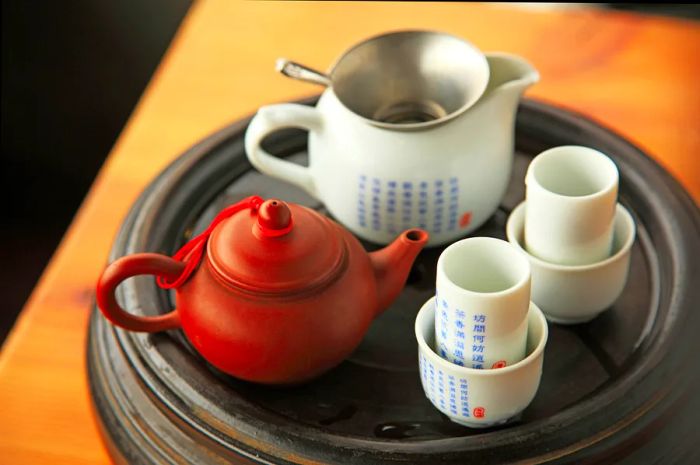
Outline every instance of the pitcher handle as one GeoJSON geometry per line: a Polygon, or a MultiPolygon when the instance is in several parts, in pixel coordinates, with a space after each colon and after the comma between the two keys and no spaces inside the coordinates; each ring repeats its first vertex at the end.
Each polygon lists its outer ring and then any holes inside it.
{"type": "Polygon", "coordinates": [[[139,253],[120,258],[108,266],[102,274],[97,285],[96,297],[98,306],[106,318],[115,325],[131,331],[144,332],[156,332],[179,328],[180,324],[179,312],[175,309],[164,315],[149,317],[133,315],[126,312],[117,302],[115,292],[118,285],[128,278],[139,275],[154,275],[172,280],[176,279],[183,271],[186,264],[164,255],[153,253],[139,253]]]}
{"type": "Polygon", "coordinates": [[[262,149],[260,144],[265,137],[274,131],[285,128],[299,128],[314,131],[320,130],[322,125],[322,116],[316,108],[297,104],[278,104],[261,107],[247,128],[245,139],[245,145],[247,156],[252,165],[263,173],[289,182],[302,188],[313,196],[317,197],[316,187],[311,170],[311,166],[307,167],[275,157],[262,149]]]}

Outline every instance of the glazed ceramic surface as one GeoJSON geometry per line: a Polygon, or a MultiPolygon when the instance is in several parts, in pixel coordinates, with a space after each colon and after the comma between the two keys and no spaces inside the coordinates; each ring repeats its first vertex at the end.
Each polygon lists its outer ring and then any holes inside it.
{"type": "Polygon", "coordinates": [[[435,327],[436,349],[441,356],[456,364],[478,369],[501,368],[517,363],[525,356],[526,346],[528,313],[530,306],[530,265],[525,255],[515,247],[503,240],[486,237],[475,237],[461,240],[447,247],[441,254],[437,264],[435,327]]]}
{"type": "Polygon", "coordinates": [[[535,157],[526,173],[526,203],[524,242],[529,253],[547,262],[565,265],[584,265],[598,262],[610,256],[613,238],[613,226],[617,199],[619,176],[617,168],[612,160],[599,151],[581,146],[560,146],[548,150],[535,157]]]}
{"type": "Polygon", "coordinates": [[[475,428],[491,426],[503,423],[520,413],[530,404],[538,389],[542,373],[544,349],[548,335],[547,323],[542,313],[534,304],[530,305],[528,316],[527,356],[519,362],[506,368],[481,370],[459,366],[440,357],[433,349],[434,320],[435,314],[435,299],[431,298],[421,309],[416,319],[415,330],[419,348],[419,368],[422,383],[426,396],[434,406],[456,423],[475,428]]]}
{"type": "MultiPolygon", "coordinates": [[[[618,204],[616,210],[612,253],[610,257],[590,265],[569,266],[553,264],[542,260],[532,255],[528,255],[532,271],[532,299],[542,310],[550,321],[567,324],[579,323],[589,321],[610,307],[621,294],[626,284],[629,268],[631,247],[635,239],[635,224],[630,214],[622,205],[618,204]]],[[[523,241],[526,202],[522,202],[511,214],[507,223],[507,237],[511,243],[525,251],[523,241]]]]}
{"type": "Polygon", "coordinates": [[[408,227],[420,227],[430,233],[430,244],[435,245],[450,242],[476,229],[494,212],[505,192],[511,173],[514,144],[514,119],[521,93],[538,79],[538,73],[527,63],[516,56],[494,53],[486,55],[491,75],[483,96],[463,113],[439,125],[409,131],[375,126],[343,105],[331,87],[325,90],[315,108],[292,104],[271,105],[260,109],[247,130],[245,144],[249,160],[259,171],[299,186],[324,203],[334,217],[358,236],[376,243],[387,243],[400,231],[408,227]],[[269,134],[284,127],[299,127],[309,130],[309,166],[305,167],[271,156],[259,144],[269,134]]]}

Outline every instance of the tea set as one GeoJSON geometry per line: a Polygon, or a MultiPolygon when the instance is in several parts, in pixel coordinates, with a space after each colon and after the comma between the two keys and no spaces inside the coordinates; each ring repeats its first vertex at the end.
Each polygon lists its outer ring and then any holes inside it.
{"type": "Polygon", "coordinates": [[[246,130],[245,147],[251,164],[263,173],[298,186],[322,202],[336,221],[295,203],[252,196],[222,210],[202,233],[188,241],[173,257],[155,253],[137,253],[117,259],[105,269],[97,286],[97,303],[107,320],[128,331],[151,332],[181,329],[194,349],[216,369],[243,380],[270,385],[293,385],[306,382],[335,367],[356,349],[372,322],[401,292],[416,257],[424,247],[447,244],[437,263],[435,296],[423,304],[415,320],[419,374],[427,399],[453,422],[476,429],[508,422],[529,406],[539,387],[548,332],[547,322],[573,324],[589,321],[611,306],[625,287],[636,227],[631,215],[617,200],[619,177],[614,161],[594,149],[580,146],[559,146],[535,156],[525,176],[526,200],[511,212],[506,227],[506,240],[467,236],[492,216],[506,192],[513,162],[515,113],[523,91],[540,79],[536,70],[523,59],[503,53],[484,54],[465,40],[437,31],[396,31],[371,38],[347,50],[325,74],[286,59],[276,65],[282,74],[326,87],[315,108],[291,103],[261,107],[246,130]],[[125,311],[116,299],[115,290],[126,278],[154,274],[160,287],[175,290],[176,308],[162,316],[136,316],[125,311]],[[308,130],[309,165],[304,166],[272,156],[260,145],[268,134],[289,126],[308,130]],[[368,254],[356,237],[386,246],[368,254]]]}

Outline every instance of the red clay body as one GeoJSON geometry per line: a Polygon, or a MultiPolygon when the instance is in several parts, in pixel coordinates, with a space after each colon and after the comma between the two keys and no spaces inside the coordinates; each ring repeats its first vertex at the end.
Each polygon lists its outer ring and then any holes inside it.
{"type": "Polygon", "coordinates": [[[197,351],[210,363],[222,371],[245,380],[268,384],[294,384],[308,380],[337,365],[357,347],[374,318],[392,302],[401,291],[415,258],[427,241],[427,233],[421,230],[406,231],[385,249],[368,254],[356,238],[334,222],[305,207],[273,199],[234,214],[213,228],[199,265],[177,290],[177,309],[168,314],[155,317],[140,317],[123,312],[114,299],[115,286],[128,277],[138,274],[155,274],[173,281],[183,270],[182,262],[157,254],[137,254],[118,259],[106,269],[97,287],[98,305],[111,322],[126,329],[151,332],[180,327],[197,351]]]}

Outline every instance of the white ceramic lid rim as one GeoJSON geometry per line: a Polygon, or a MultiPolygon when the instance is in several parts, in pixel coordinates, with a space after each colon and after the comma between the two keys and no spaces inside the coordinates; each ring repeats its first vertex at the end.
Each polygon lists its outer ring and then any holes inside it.
{"type": "MultiPolygon", "coordinates": [[[[542,328],[541,336],[535,348],[522,360],[512,365],[501,368],[491,369],[478,369],[462,366],[452,363],[438,355],[428,344],[423,336],[418,324],[419,320],[423,318],[429,318],[425,314],[430,311],[431,306],[434,313],[434,305],[435,297],[431,297],[422,307],[418,313],[414,326],[415,335],[418,343],[423,353],[430,358],[431,362],[448,370],[466,375],[482,377],[493,376],[500,376],[522,368],[535,362],[543,352],[548,338],[548,324],[543,312],[531,301],[528,313],[528,321],[529,321],[531,311],[535,313],[542,328]]],[[[528,326],[528,336],[530,330],[528,326]]]]}
{"type": "Polygon", "coordinates": [[[521,251],[527,255],[530,260],[544,268],[558,271],[573,272],[579,272],[592,270],[607,266],[613,262],[622,259],[630,250],[636,236],[636,225],[631,215],[626,208],[619,203],[616,206],[615,220],[620,216],[624,219],[628,226],[628,234],[622,247],[613,255],[601,261],[585,265],[565,265],[548,262],[537,257],[529,253],[523,246],[519,239],[519,232],[524,229],[524,213],[519,215],[522,220],[515,224],[516,212],[519,213],[526,207],[526,201],[523,201],[512,211],[508,219],[506,227],[506,234],[510,243],[518,247],[521,251]]]}
{"type": "MultiPolygon", "coordinates": [[[[439,255],[437,266],[437,274],[444,278],[444,283],[452,290],[463,295],[487,297],[500,297],[517,292],[524,284],[531,280],[531,273],[530,266],[525,257],[523,263],[528,272],[514,284],[505,289],[498,291],[488,291],[482,292],[470,290],[460,286],[450,279],[445,271],[444,258],[445,254],[452,249],[458,249],[463,241],[493,241],[502,242],[509,247],[513,245],[506,241],[490,237],[472,237],[455,242],[449,246],[439,255]]],[[[512,252],[518,253],[517,249],[512,252]]]]}
{"type": "Polygon", "coordinates": [[[558,146],[544,151],[535,157],[528,168],[525,181],[529,188],[534,187],[545,194],[557,199],[565,199],[568,201],[586,201],[608,195],[614,190],[619,183],[619,170],[613,161],[606,155],[599,151],[589,147],[574,145],[567,145],[563,146],[558,146]],[[584,195],[567,195],[554,192],[541,185],[539,181],[534,182],[530,182],[531,178],[536,180],[536,176],[534,172],[537,168],[536,164],[540,161],[540,163],[552,154],[562,151],[574,149],[591,153],[604,163],[611,165],[615,177],[607,185],[593,193],[584,195]]]}

